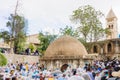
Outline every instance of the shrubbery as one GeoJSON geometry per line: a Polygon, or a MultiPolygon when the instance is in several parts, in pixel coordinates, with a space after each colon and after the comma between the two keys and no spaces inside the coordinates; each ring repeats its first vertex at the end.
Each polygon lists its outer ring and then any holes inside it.
{"type": "Polygon", "coordinates": [[[1,52],[0,54],[0,66],[5,66],[7,63],[7,59],[1,52]]]}

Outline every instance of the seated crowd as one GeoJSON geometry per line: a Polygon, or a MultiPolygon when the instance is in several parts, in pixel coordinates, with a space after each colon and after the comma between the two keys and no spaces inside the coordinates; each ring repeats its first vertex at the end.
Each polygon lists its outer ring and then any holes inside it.
{"type": "Polygon", "coordinates": [[[0,80],[12,80],[10,79],[15,80],[120,80],[120,61],[116,59],[112,60],[105,60],[107,61],[97,60],[95,61],[91,64],[85,64],[84,67],[78,67],[74,69],[73,70],[72,66],[68,66],[66,70],[63,72],[60,71],[60,69],[54,69],[56,70],[51,69],[47,69],[43,66],[45,65],[41,65],[38,63],[30,64],[26,62],[27,63],[20,63],[16,62],[15,64],[6,64],[8,65],[4,67],[0,67],[0,80]]]}

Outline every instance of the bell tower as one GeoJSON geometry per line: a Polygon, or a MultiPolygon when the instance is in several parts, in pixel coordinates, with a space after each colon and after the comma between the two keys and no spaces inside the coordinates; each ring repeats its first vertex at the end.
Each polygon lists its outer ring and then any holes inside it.
{"type": "Polygon", "coordinates": [[[106,18],[106,22],[107,24],[106,29],[107,27],[110,31],[110,34],[107,34],[106,38],[108,39],[112,39],[117,38],[118,34],[117,27],[117,18],[112,9],[111,8],[106,18]]]}

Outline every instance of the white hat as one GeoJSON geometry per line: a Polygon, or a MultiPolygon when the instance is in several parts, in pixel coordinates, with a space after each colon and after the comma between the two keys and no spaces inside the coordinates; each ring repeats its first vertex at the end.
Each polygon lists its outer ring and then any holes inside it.
{"type": "Polygon", "coordinates": [[[120,67],[120,65],[117,66],[120,67]]]}
{"type": "Polygon", "coordinates": [[[112,76],[116,77],[120,77],[120,71],[116,72],[112,72],[112,76]]]}

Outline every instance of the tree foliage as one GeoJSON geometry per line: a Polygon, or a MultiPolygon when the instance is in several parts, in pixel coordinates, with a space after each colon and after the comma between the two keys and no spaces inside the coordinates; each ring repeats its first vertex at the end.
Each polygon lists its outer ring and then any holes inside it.
{"type": "Polygon", "coordinates": [[[42,32],[39,33],[40,46],[38,48],[39,52],[40,51],[43,55],[48,46],[52,41],[54,41],[57,36],[56,35],[52,35],[48,33],[45,33],[45,34],[42,32]]]}
{"type": "Polygon", "coordinates": [[[60,34],[63,35],[69,35],[75,37],[79,37],[79,35],[76,29],[74,29],[70,26],[66,26],[65,28],[60,28],[60,34]]]}
{"type": "Polygon", "coordinates": [[[25,47],[23,47],[25,43],[26,37],[27,26],[26,23],[27,23],[24,17],[17,14],[17,12],[19,4],[19,0],[17,0],[16,7],[15,5],[15,10],[13,14],[10,14],[9,18],[8,16],[8,20],[6,24],[6,25],[8,29],[9,30],[6,30],[0,31],[0,38],[3,38],[4,42],[6,42],[10,44],[10,50],[11,48],[10,52],[13,53],[15,53],[13,52],[18,53],[24,50],[22,49],[25,47]],[[13,51],[14,48],[14,52],[13,51]]]}
{"type": "Polygon", "coordinates": [[[7,59],[1,52],[0,54],[0,66],[5,66],[7,63],[7,59]]]}
{"type": "Polygon", "coordinates": [[[74,29],[70,26],[66,26],[66,27],[62,29],[61,27],[60,32],[60,34],[63,35],[69,35],[76,38],[77,39],[87,48],[88,45],[87,44],[84,38],[81,37],[80,34],[76,28],[74,29]]]}
{"type": "Polygon", "coordinates": [[[34,44],[30,43],[29,46],[30,49],[32,53],[35,52],[36,48],[34,44]]]}
{"type": "Polygon", "coordinates": [[[89,5],[84,5],[86,6],[82,6],[77,9],[78,10],[73,11],[73,14],[71,18],[71,21],[75,22],[79,24],[79,28],[78,28],[80,33],[82,34],[84,39],[86,40],[84,41],[96,41],[100,39],[104,35],[105,31],[102,27],[102,22],[101,24],[100,18],[103,17],[103,13],[94,9],[93,7],[89,5]]]}
{"type": "Polygon", "coordinates": [[[25,41],[26,41],[26,37],[27,25],[26,27],[27,22],[26,22],[24,17],[20,16],[17,16],[16,23],[17,21],[16,26],[15,32],[17,34],[13,37],[15,38],[14,46],[16,49],[15,53],[20,53],[18,52],[24,51],[25,41]]]}
{"type": "Polygon", "coordinates": [[[21,51],[24,45],[24,43],[26,39],[26,31],[27,27],[26,29],[27,25],[26,27],[25,22],[26,22],[24,17],[17,15],[15,15],[11,14],[8,19],[8,23],[7,21],[6,25],[8,29],[9,30],[4,30],[0,32],[0,37],[3,38],[4,41],[8,43],[10,43],[11,51],[12,54],[13,52],[13,47],[16,53],[17,52],[21,51]]]}

